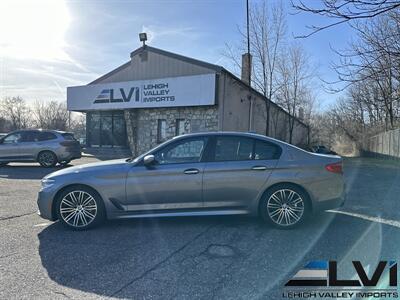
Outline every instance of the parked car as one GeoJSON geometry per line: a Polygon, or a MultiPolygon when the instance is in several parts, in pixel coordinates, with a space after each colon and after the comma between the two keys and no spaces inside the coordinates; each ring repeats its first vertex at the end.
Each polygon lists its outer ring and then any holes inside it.
{"type": "Polygon", "coordinates": [[[79,142],[76,141],[72,133],[52,130],[19,130],[10,133],[0,139],[0,166],[3,166],[10,162],[39,162],[42,167],[54,167],[57,163],[64,164],[68,164],[71,160],[81,158],[81,150],[79,142]]]}
{"type": "Polygon", "coordinates": [[[54,220],[58,219],[69,228],[78,229],[86,229],[99,224],[106,218],[111,219],[168,216],[187,216],[241,214],[259,215],[266,221],[279,228],[291,228],[300,224],[313,212],[342,206],[344,186],[342,170],[342,161],[341,157],[314,154],[278,140],[251,133],[225,133],[217,132],[190,134],[176,137],[160,145],[137,158],[114,160],[77,166],[55,172],[46,176],[42,181],[42,188],[38,196],[39,213],[44,219],[54,220]]]}
{"type": "Polygon", "coordinates": [[[316,153],[325,154],[336,155],[338,154],[334,151],[330,149],[323,145],[319,145],[311,147],[312,152],[316,153]]]}

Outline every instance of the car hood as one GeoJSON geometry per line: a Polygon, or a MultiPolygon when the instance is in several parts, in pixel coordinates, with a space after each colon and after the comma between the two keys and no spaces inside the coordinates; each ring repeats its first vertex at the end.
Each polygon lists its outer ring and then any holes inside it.
{"type": "Polygon", "coordinates": [[[113,160],[110,160],[80,165],[67,168],[51,173],[44,178],[51,178],[65,175],[81,173],[88,172],[100,172],[104,169],[111,170],[109,169],[113,167],[118,168],[125,167],[128,163],[126,159],[117,159],[113,160]]]}

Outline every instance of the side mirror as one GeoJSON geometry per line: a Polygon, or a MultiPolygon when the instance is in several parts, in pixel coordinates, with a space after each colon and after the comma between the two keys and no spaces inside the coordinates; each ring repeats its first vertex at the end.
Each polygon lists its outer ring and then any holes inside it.
{"type": "Polygon", "coordinates": [[[143,160],[143,162],[145,166],[149,166],[153,165],[156,161],[154,155],[146,155],[143,160]]]}

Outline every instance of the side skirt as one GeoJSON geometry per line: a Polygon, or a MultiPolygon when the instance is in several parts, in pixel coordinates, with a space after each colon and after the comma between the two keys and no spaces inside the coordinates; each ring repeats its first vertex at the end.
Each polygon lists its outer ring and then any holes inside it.
{"type": "Polygon", "coordinates": [[[156,212],[126,212],[119,214],[113,214],[109,216],[109,219],[116,219],[137,218],[145,218],[164,217],[168,217],[191,216],[206,216],[229,215],[245,215],[250,214],[250,211],[243,209],[226,209],[224,210],[206,210],[188,211],[170,212],[172,211],[156,212]]]}

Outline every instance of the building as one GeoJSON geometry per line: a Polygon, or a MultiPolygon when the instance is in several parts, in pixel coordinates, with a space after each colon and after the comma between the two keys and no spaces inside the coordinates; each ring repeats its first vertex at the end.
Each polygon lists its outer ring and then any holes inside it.
{"type": "MultiPolygon", "coordinates": [[[[265,134],[266,128],[266,98],[248,85],[245,80],[241,80],[222,67],[145,45],[131,52],[129,61],[85,86],[69,87],[67,91],[67,110],[85,112],[87,117],[87,147],[112,148],[129,148],[133,155],[137,155],[174,136],[190,132],[213,131],[249,131],[265,134]]],[[[288,113],[271,101],[270,136],[283,140],[288,140],[288,113]]],[[[293,144],[308,144],[308,127],[296,118],[294,127],[293,144]]]]}

